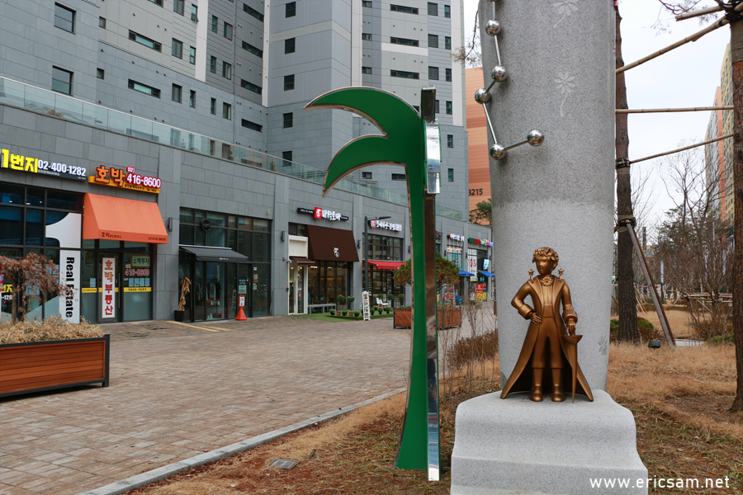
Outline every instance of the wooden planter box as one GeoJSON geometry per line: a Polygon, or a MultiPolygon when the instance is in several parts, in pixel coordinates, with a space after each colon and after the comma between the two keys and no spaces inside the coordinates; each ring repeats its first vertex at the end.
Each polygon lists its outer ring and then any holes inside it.
{"type": "Polygon", "coordinates": [[[98,383],[105,387],[109,386],[109,366],[110,334],[97,338],[64,340],[0,345],[0,398],[16,395],[98,383]]]}
{"type": "MultiPolygon", "coordinates": [[[[446,321],[444,321],[443,311],[440,307],[438,310],[438,321],[440,330],[457,326],[461,326],[461,309],[459,308],[446,309],[446,321]]],[[[394,309],[393,328],[410,328],[412,325],[412,309],[394,309]]]]}

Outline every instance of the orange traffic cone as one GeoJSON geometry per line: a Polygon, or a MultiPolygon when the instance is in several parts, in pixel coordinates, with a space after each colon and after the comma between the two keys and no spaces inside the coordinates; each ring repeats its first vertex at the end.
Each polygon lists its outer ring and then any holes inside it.
{"type": "Polygon", "coordinates": [[[236,317],[236,321],[246,321],[247,319],[247,318],[243,310],[243,307],[241,306],[238,313],[236,317]]]}

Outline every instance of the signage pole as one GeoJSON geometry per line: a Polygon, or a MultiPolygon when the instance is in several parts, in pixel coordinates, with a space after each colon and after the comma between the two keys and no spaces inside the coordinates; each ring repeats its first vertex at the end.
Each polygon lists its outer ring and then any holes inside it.
{"type": "Polygon", "coordinates": [[[365,271],[364,290],[368,292],[369,288],[369,278],[368,268],[369,264],[368,259],[368,217],[364,215],[364,255],[365,271]]]}

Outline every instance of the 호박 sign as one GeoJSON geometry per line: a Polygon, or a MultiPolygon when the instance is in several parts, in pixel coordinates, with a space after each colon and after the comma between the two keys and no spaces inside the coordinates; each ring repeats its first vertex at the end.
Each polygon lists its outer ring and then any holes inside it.
{"type": "Polygon", "coordinates": [[[115,300],[115,270],[116,258],[102,258],[102,298],[101,315],[102,319],[112,319],[116,317],[115,300]]]}

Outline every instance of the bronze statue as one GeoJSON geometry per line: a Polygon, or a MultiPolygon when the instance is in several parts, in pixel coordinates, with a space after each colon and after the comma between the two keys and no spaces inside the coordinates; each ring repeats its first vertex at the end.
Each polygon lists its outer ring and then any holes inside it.
{"type": "Polygon", "coordinates": [[[543,383],[544,367],[551,368],[552,386],[552,399],[555,403],[564,401],[564,392],[572,392],[574,401],[576,391],[587,396],[589,400],[593,401],[591,390],[577,362],[577,342],[582,336],[575,336],[575,328],[578,318],[573,308],[568,285],[562,278],[563,270],[559,270],[560,278],[551,275],[559,260],[557,253],[549,247],[536,249],[533,256],[539,276],[532,279],[533,270],[529,270],[530,278],[519,290],[512,301],[512,305],[516,308],[521,316],[531,321],[522,349],[514,369],[502,391],[501,398],[506,398],[510,392],[531,390],[531,401],[539,402],[543,401],[543,383]],[[533,308],[524,302],[527,295],[531,296],[533,308]],[[563,308],[562,317],[560,313],[560,302],[563,308]],[[564,367],[570,373],[563,373],[564,367]]]}

